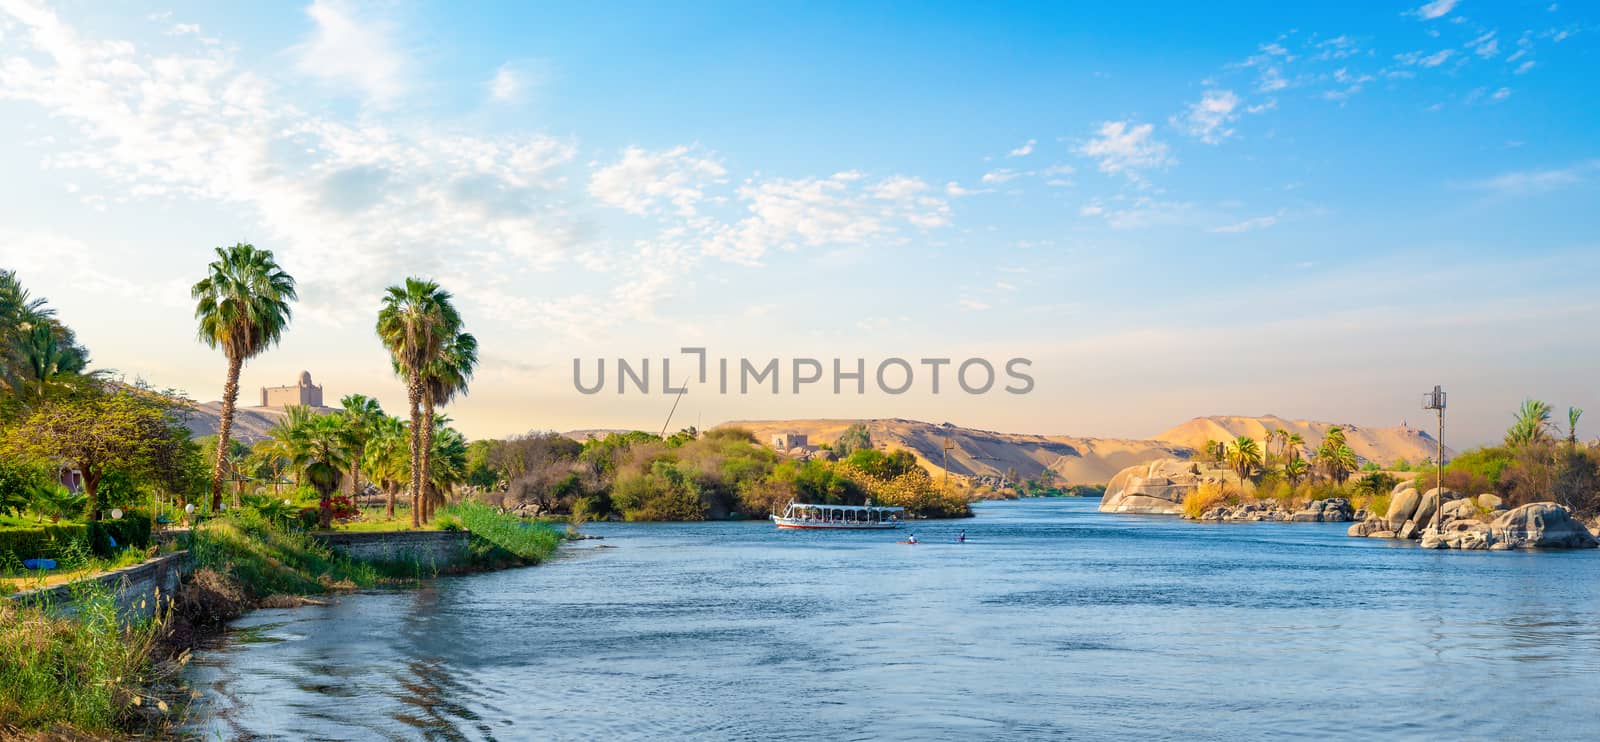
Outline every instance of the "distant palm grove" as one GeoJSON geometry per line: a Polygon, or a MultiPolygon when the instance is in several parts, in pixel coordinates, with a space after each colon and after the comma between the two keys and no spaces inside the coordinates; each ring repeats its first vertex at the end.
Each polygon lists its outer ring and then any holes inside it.
{"type": "MultiPolygon", "coordinates": [[[[1223,488],[1206,490],[1185,506],[1195,514],[1221,502],[1255,498],[1300,502],[1337,496],[1348,497],[1357,508],[1385,508],[1391,488],[1403,481],[1414,482],[1420,492],[1438,485],[1439,473],[1435,461],[1360,462],[1339,426],[1333,426],[1315,449],[1309,449],[1301,435],[1281,429],[1270,431],[1262,442],[1243,435],[1232,441],[1206,441],[1200,454],[1213,466],[1227,469],[1248,492],[1236,492],[1223,488]]],[[[1563,420],[1555,420],[1552,406],[1540,400],[1527,400],[1514,413],[1502,443],[1465,451],[1447,460],[1443,469],[1445,488],[1469,495],[1492,493],[1512,506],[1551,500],[1586,518],[1600,517],[1600,441],[1581,442],[1578,431],[1583,409],[1569,407],[1563,420]]]]}

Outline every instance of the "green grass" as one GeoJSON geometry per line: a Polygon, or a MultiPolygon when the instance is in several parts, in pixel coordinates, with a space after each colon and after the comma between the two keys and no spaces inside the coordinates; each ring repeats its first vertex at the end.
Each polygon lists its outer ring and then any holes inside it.
{"type": "Polygon", "coordinates": [[[163,729],[169,709],[165,701],[149,696],[144,689],[154,684],[162,673],[151,661],[151,654],[162,625],[155,619],[126,624],[118,617],[110,590],[94,583],[78,583],[70,587],[75,614],[72,618],[57,617],[44,605],[0,599],[0,738],[12,732],[5,725],[26,730],[67,728],[95,735],[121,731],[163,729]]]}
{"type": "Polygon", "coordinates": [[[378,565],[348,558],[319,543],[310,534],[283,529],[254,513],[240,509],[206,521],[195,529],[190,549],[196,569],[209,568],[235,581],[256,598],[279,594],[306,595],[322,594],[334,589],[352,589],[395,584],[399,580],[427,576],[415,565],[378,565]]]}
{"type": "MultiPolygon", "coordinates": [[[[335,522],[333,530],[341,532],[384,532],[412,530],[409,510],[397,510],[395,518],[386,518],[384,508],[363,508],[361,519],[344,522],[335,522]]],[[[440,530],[439,519],[436,518],[433,522],[421,525],[417,530],[440,530]]]]}
{"type": "Polygon", "coordinates": [[[482,563],[482,559],[494,559],[498,550],[524,563],[537,564],[549,558],[566,539],[563,533],[543,523],[525,521],[516,517],[499,513],[496,509],[482,503],[470,500],[439,509],[435,523],[442,523],[449,519],[456,521],[473,535],[475,561],[482,563]]]}

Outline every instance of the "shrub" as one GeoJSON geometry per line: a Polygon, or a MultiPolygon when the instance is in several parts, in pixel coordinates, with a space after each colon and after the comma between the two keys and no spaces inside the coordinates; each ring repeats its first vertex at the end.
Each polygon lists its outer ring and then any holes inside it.
{"type": "Polygon", "coordinates": [[[151,537],[151,520],[146,516],[134,513],[126,513],[121,520],[108,520],[92,521],[87,524],[87,535],[90,549],[98,556],[107,557],[112,556],[122,549],[130,547],[144,548],[149,545],[151,537]]]}
{"type": "Polygon", "coordinates": [[[1231,502],[1237,503],[1238,495],[1222,485],[1213,483],[1204,483],[1194,491],[1186,495],[1182,503],[1183,516],[1190,519],[1197,519],[1207,511],[1214,507],[1231,502]]]}
{"type": "Polygon", "coordinates": [[[85,540],[87,536],[87,526],[80,524],[53,524],[36,527],[14,528],[0,527],[0,561],[9,555],[18,561],[39,557],[56,558],[65,556],[66,543],[85,540]]]}

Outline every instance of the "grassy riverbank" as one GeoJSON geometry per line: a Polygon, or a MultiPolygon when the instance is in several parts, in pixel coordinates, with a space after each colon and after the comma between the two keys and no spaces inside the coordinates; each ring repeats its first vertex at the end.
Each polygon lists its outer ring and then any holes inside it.
{"type": "MultiPolygon", "coordinates": [[[[187,694],[169,682],[195,640],[254,607],[296,605],[310,597],[351,589],[412,586],[436,571],[415,562],[373,563],[350,558],[321,544],[312,534],[290,530],[246,509],[203,522],[194,529],[188,545],[194,569],[170,607],[152,620],[129,623],[118,620],[110,591],[86,585],[73,588],[74,617],[59,617],[47,606],[0,599],[0,738],[57,732],[70,735],[159,734],[181,723],[187,694]]],[[[525,522],[475,502],[442,508],[436,521],[445,529],[468,529],[472,534],[466,561],[450,568],[462,572],[535,564],[550,558],[566,537],[547,525],[525,522]]]]}

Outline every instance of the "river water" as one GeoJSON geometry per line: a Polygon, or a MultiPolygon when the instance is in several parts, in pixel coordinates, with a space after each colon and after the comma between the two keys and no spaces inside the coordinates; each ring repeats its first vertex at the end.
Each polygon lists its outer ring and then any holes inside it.
{"type": "Polygon", "coordinates": [[[766,523],[594,524],[584,529],[606,539],[567,546],[566,556],[540,567],[438,580],[422,590],[348,595],[325,607],[257,611],[239,621],[223,646],[197,654],[187,678],[204,695],[195,729],[208,738],[329,739],[1252,739],[1265,738],[1568,739],[1600,735],[1600,551],[1531,553],[1431,552],[1393,542],[1345,537],[1345,524],[1196,524],[1169,517],[1099,514],[1092,499],[984,503],[973,520],[917,523],[918,546],[899,545],[900,533],[779,532],[766,523]]]}

